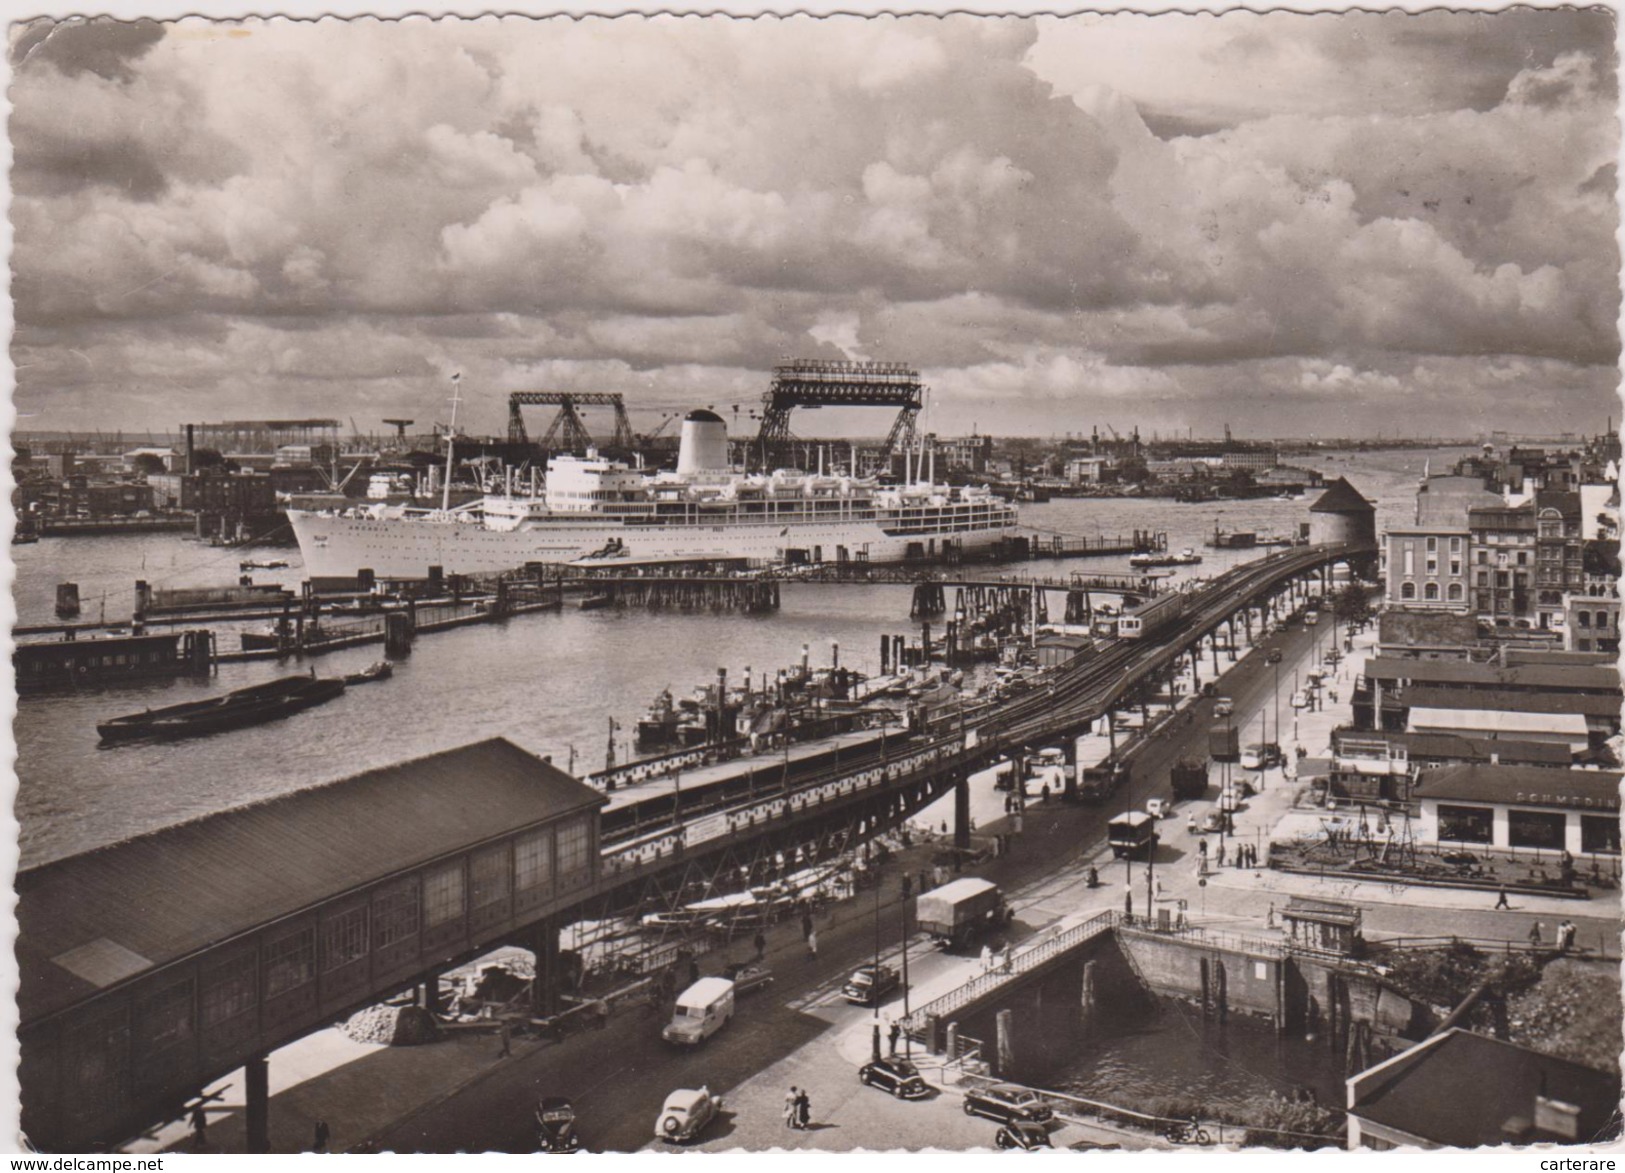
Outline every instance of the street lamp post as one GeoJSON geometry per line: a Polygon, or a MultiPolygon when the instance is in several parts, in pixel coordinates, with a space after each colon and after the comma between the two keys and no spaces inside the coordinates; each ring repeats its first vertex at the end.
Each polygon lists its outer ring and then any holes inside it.
{"type": "Polygon", "coordinates": [[[872,1044],[873,1058],[878,1061],[882,1058],[881,1045],[880,1002],[879,994],[881,937],[880,928],[881,894],[881,886],[878,869],[872,879],[875,894],[874,907],[874,965],[869,992],[873,1005],[872,1044]]]}

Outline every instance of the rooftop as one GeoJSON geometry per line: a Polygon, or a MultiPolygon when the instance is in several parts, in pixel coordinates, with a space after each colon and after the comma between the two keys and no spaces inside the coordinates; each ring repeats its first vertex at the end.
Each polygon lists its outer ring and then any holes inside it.
{"type": "Polygon", "coordinates": [[[1539,714],[1553,717],[1574,714],[1599,718],[1618,717],[1622,708],[1617,694],[1541,692],[1505,689],[1476,689],[1413,685],[1404,690],[1404,702],[1414,710],[1418,708],[1499,711],[1509,716],[1539,714]]]}
{"type": "Polygon", "coordinates": [[[24,1023],[64,1009],[104,988],[340,894],[521,829],[601,805],[599,793],[504,739],[494,738],[194,820],[18,873],[19,1009],[24,1023]]]}
{"type": "Polygon", "coordinates": [[[1328,485],[1325,492],[1309,507],[1309,512],[1374,512],[1375,506],[1360,494],[1343,476],[1328,485]]]}
{"type": "Polygon", "coordinates": [[[1351,1115],[1445,1146],[1468,1148],[1513,1142],[1563,1141],[1585,1143],[1616,1135],[1620,1077],[1486,1036],[1455,1028],[1391,1059],[1392,1073],[1383,1077],[1383,1064],[1350,1080],[1351,1088],[1363,1084],[1350,1107],[1351,1115]],[[1541,1128],[1535,1100],[1542,1095],[1578,1107],[1577,1136],[1570,1137],[1541,1128]]]}
{"type": "Polygon", "coordinates": [[[1538,806],[1587,807],[1592,809],[1619,810],[1619,785],[1622,775],[1619,771],[1556,769],[1544,767],[1473,764],[1440,767],[1423,771],[1414,794],[1420,799],[1461,799],[1538,806]]]}
{"type": "Polygon", "coordinates": [[[1364,671],[1365,677],[1384,681],[1406,680],[1421,684],[1483,684],[1508,690],[1529,689],[1548,689],[1597,692],[1618,696],[1622,690],[1617,668],[1596,664],[1517,664],[1505,667],[1462,660],[1420,660],[1378,655],[1367,662],[1364,671]]]}
{"type": "Polygon", "coordinates": [[[1498,709],[1435,707],[1413,704],[1409,711],[1410,731],[1419,732],[1453,731],[1498,736],[1502,734],[1559,737],[1581,744],[1588,739],[1589,733],[1585,716],[1575,713],[1514,712],[1498,709]]]}

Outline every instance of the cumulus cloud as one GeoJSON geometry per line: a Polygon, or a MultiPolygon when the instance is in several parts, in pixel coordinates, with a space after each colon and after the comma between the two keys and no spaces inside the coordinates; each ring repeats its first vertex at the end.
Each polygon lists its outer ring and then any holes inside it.
{"type": "MultiPolygon", "coordinates": [[[[650,410],[757,399],[773,362],[800,353],[910,360],[927,370],[949,431],[990,401],[1013,426],[1054,425],[1058,412],[1147,410],[1171,426],[1280,401],[1259,419],[1290,419],[1298,404],[1366,404],[1345,421],[1356,430],[1387,417],[1399,388],[1446,413],[1449,393],[1516,400],[1503,372],[1525,369],[1570,408],[1606,403],[1618,350],[1616,67],[1608,19],[1586,11],[1493,15],[1185,18],[533,21],[59,23],[31,25],[13,44],[15,358],[24,405],[61,424],[264,413],[269,400],[289,410],[434,411],[449,369],[493,394],[531,384],[624,391],[650,410]]],[[[500,427],[500,404],[474,407],[476,426],[500,427]]]]}

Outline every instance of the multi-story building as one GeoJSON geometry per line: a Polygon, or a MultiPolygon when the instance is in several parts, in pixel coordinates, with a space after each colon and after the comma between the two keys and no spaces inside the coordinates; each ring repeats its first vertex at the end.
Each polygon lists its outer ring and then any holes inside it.
{"type": "Polygon", "coordinates": [[[1098,484],[1103,478],[1103,472],[1108,466],[1108,458],[1101,456],[1086,456],[1067,459],[1065,466],[1065,479],[1072,484],[1098,484]]]}
{"type": "Polygon", "coordinates": [[[1384,535],[1384,552],[1387,605],[1408,609],[1435,610],[1467,613],[1470,607],[1467,576],[1469,532],[1466,525],[1416,525],[1390,528],[1384,535]]]}
{"type": "Polygon", "coordinates": [[[1536,523],[1536,622],[1541,629],[1560,629],[1564,626],[1565,594],[1583,590],[1585,586],[1584,550],[1582,536],[1580,494],[1571,491],[1546,490],[1537,492],[1534,503],[1536,523]]]}
{"type": "Polygon", "coordinates": [[[993,441],[991,436],[972,435],[968,437],[935,438],[935,443],[939,462],[945,462],[939,466],[947,471],[956,471],[982,473],[986,471],[992,455],[993,441]]]}
{"type": "Polygon", "coordinates": [[[1564,597],[1564,644],[1566,651],[1618,653],[1620,644],[1620,621],[1621,605],[1617,579],[1612,576],[1587,576],[1586,585],[1581,591],[1568,593],[1564,597]]]}
{"type": "Polygon", "coordinates": [[[1279,464],[1279,454],[1274,451],[1242,450],[1226,450],[1221,457],[1221,467],[1227,470],[1241,469],[1255,471],[1273,468],[1279,464]]]}
{"type": "Polygon", "coordinates": [[[1533,592],[1536,570],[1536,520],[1533,506],[1474,507],[1468,514],[1470,532],[1472,609],[1482,620],[1504,627],[1533,624],[1533,592]]]}

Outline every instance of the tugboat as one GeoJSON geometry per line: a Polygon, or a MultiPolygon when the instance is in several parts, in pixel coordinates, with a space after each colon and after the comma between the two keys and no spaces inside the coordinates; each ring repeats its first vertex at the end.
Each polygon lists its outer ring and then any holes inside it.
{"type": "Polygon", "coordinates": [[[636,723],[635,746],[640,751],[656,750],[668,747],[676,740],[681,715],[675,706],[670,691],[664,688],[657,696],[644,717],[636,723]]]}

